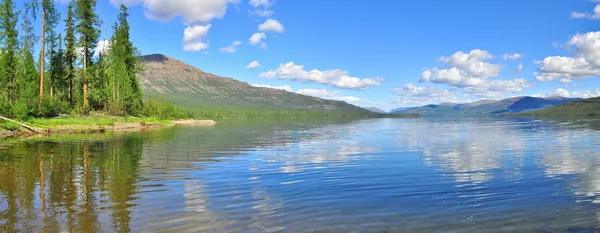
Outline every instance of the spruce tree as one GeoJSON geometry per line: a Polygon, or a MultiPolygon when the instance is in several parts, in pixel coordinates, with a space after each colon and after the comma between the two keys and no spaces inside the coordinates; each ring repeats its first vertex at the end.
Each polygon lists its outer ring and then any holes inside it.
{"type": "Polygon", "coordinates": [[[74,4],[75,2],[71,1],[68,6],[67,15],[65,22],[65,30],[66,34],[64,39],[65,39],[66,48],[65,49],[65,61],[66,65],[67,73],[66,81],[68,85],[68,93],[67,97],[72,107],[74,104],[74,89],[75,67],[75,63],[77,59],[76,48],[75,27],[76,27],[75,23],[74,4]]]}
{"type": "Polygon", "coordinates": [[[1,84],[5,93],[4,93],[9,103],[12,104],[16,95],[15,91],[17,83],[17,70],[18,62],[17,57],[18,39],[18,34],[16,26],[18,19],[18,13],[14,13],[15,7],[13,0],[3,0],[0,6],[0,21],[1,39],[3,47],[0,57],[1,74],[3,81],[1,84]]]}
{"type": "Polygon", "coordinates": [[[100,32],[99,30],[100,22],[96,13],[95,14],[96,0],[76,0],[76,5],[75,14],[76,14],[78,23],[75,30],[79,33],[79,46],[82,50],[83,55],[82,60],[83,66],[82,70],[83,76],[83,104],[84,108],[89,108],[89,99],[88,88],[89,82],[88,78],[89,74],[89,67],[92,66],[92,58],[100,32]]]}

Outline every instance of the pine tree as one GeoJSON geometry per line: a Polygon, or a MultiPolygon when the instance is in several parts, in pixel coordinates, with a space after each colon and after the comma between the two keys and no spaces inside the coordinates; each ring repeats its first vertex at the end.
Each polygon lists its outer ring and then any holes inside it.
{"type": "Polygon", "coordinates": [[[4,89],[8,101],[12,104],[15,98],[15,91],[17,83],[17,70],[18,62],[17,57],[18,39],[18,33],[16,27],[18,19],[18,13],[14,13],[15,6],[13,0],[3,0],[0,6],[0,24],[1,36],[3,48],[0,57],[1,62],[0,65],[2,69],[1,75],[3,80],[1,84],[4,89]]]}
{"type": "Polygon", "coordinates": [[[65,21],[65,33],[66,31],[65,39],[66,47],[65,56],[65,60],[67,71],[67,75],[66,80],[68,84],[68,99],[72,106],[74,105],[74,89],[75,67],[75,63],[77,58],[76,49],[75,26],[75,17],[73,9],[74,7],[74,3],[72,0],[69,4],[67,12],[67,17],[65,21]]]}
{"type": "Polygon", "coordinates": [[[88,89],[89,79],[88,81],[89,72],[88,67],[92,65],[92,58],[97,42],[100,33],[99,29],[100,22],[96,13],[95,14],[96,0],[76,0],[76,8],[75,12],[78,22],[76,29],[79,34],[79,45],[82,49],[83,57],[83,67],[82,71],[83,75],[83,102],[84,108],[89,108],[89,98],[88,89]]]}

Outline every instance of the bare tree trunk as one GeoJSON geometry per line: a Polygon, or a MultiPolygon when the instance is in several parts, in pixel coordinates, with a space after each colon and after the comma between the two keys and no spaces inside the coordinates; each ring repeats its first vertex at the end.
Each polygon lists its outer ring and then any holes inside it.
{"type": "Polygon", "coordinates": [[[42,130],[35,128],[32,127],[16,121],[2,116],[0,116],[0,119],[3,120],[11,122],[21,126],[33,132],[40,133],[42,132],[42,130]]]}
{"type": "Polygon", "coordinates": [[[41,17],[42,27],[41,46],[40,71],[41,74],[40,79],[40,99],[43,99],[44,91],[44,78],[45,68],[44,69],[45,58],[45,13],[42,8],[42,19],[41,17]]]}

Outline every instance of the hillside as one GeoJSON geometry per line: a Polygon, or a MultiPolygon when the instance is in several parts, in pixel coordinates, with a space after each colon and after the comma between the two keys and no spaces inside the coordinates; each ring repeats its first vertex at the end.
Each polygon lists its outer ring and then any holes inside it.
{"type": "Polygon", "coordinates": [[[600,116],[600,97],[594,97],[596,98],[581,99],[549,108],[541,110],[521,113],[517,114],[511,114],[518,116],[538,116],[561,117],[596,117],[600,116]]]}
{"type": "Polygon", "coordinates": [[[490,100],[483,100],[471,103],[461,104],[451,104],[429,105],[398,111],[400,113],[408,113],[424,115],[483,115],[498,114],[517,113],[543,109],[570,102],[577,100],[578,99],[574,99],[559,97],[541,98],[533,97],[515,97],[496,101],[490,100]]]}
{"type": "Polygon", "coordinates": [[[191,109],[215,108],[256,109],[299,110],[338,111],[349,113],[361,113],[370,114],[371,112],[362,108],[341,101],[327,100],[293,93],[282,90],[252,86],[247,83],[230,78],[226,78],[211,74],[180,61],[161,54],[154,54],[140,57],[144,64],[144,69],[139,75],[141,86],[146,97],[160,97],[180,106],[191,109]]]}

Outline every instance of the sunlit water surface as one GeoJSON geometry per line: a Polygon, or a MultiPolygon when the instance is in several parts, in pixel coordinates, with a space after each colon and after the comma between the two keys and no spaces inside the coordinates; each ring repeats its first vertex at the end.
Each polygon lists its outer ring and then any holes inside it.
{"type": "Polygon", "coordinates": [[[133,133],[56,137],[0,142],[0,231],[19,232],[345,232],[420,232],[557,231],[592,232],[600,228],[600,127],[597,121],[564,121],[494,118],[447,119],[422,118],[418,119],[370,119],[366,120],[286,122],[222,122],[212,127],[179,127],[133,133]]]}

